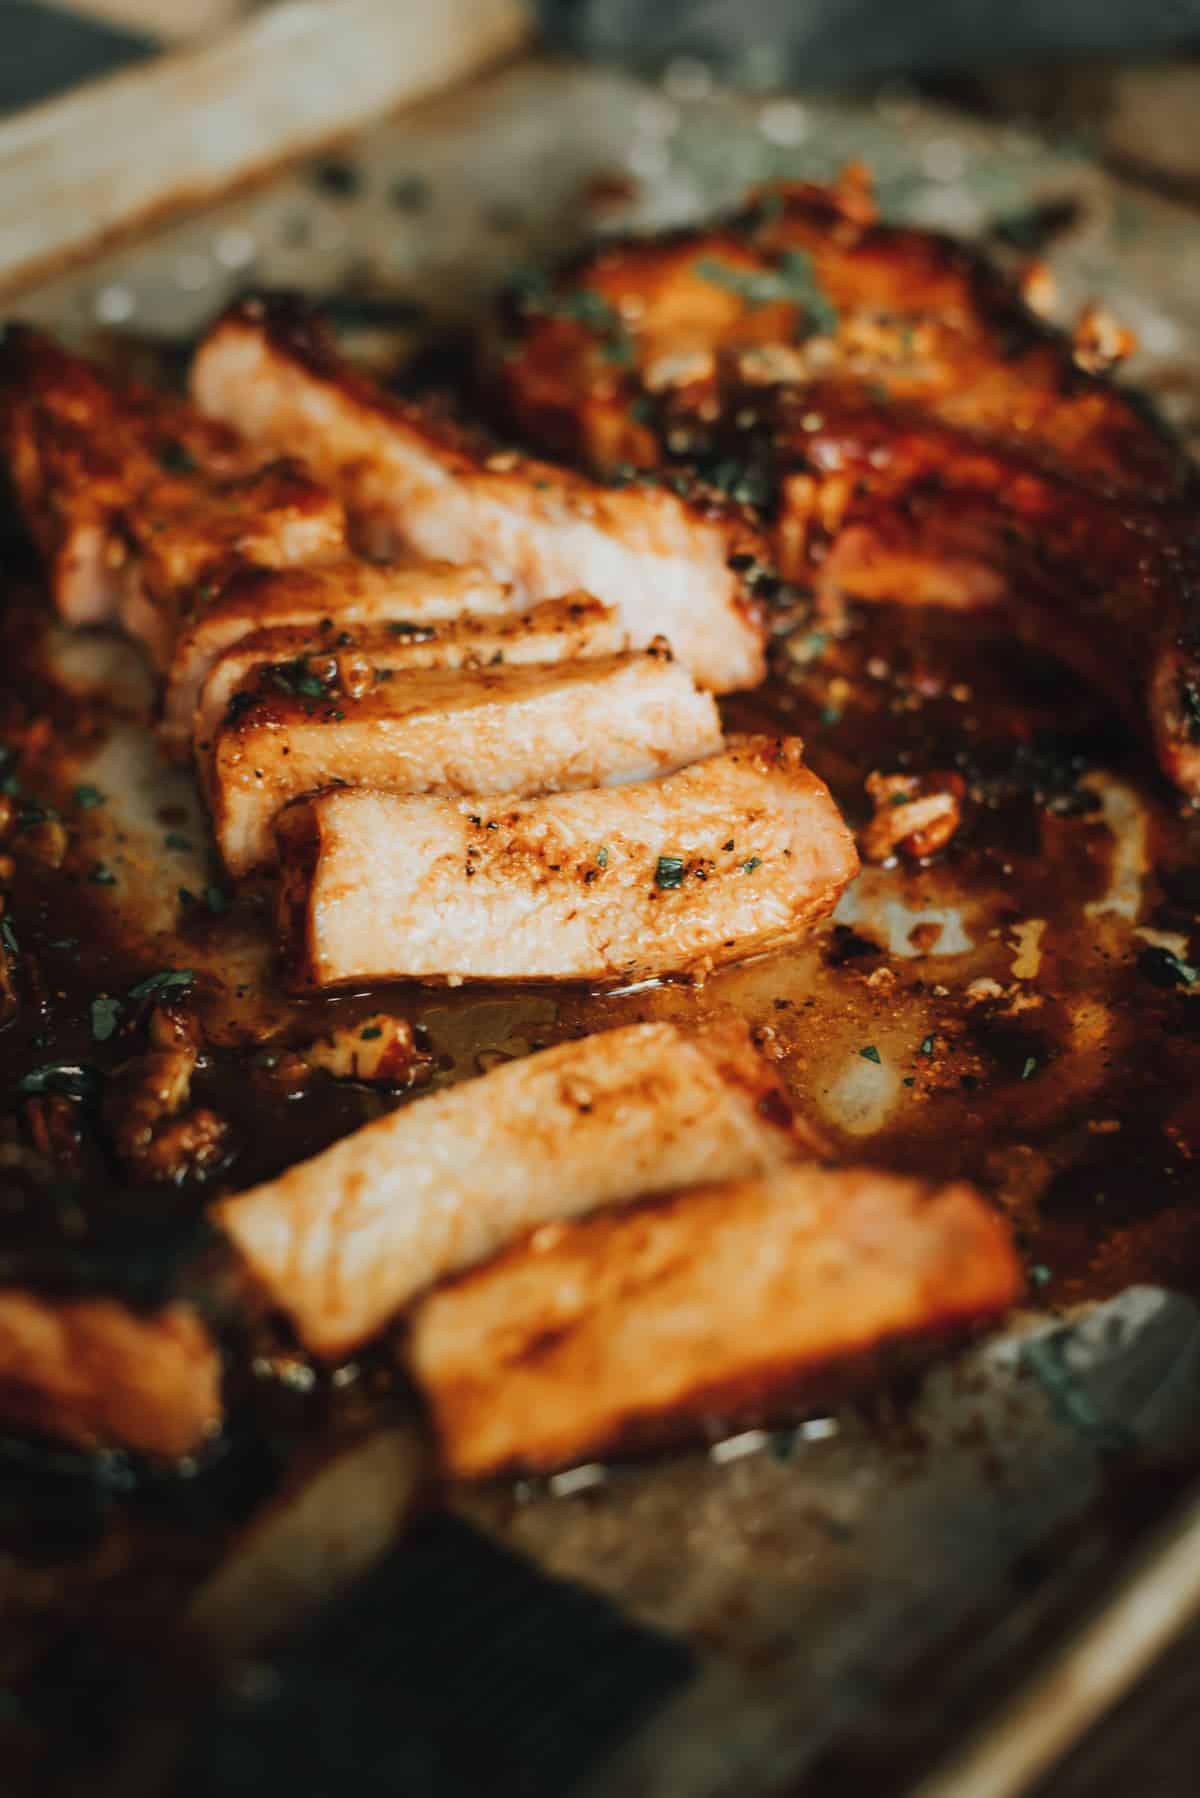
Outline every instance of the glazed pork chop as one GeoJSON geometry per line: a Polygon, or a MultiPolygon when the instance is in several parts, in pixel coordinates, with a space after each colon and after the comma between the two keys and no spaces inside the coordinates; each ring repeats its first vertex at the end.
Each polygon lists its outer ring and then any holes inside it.
{"type": "Polygon", "coordinates": [[[627,636],[615,612],[585,594],[543,602],[525,612],[494,615],[472,613],[418,623],[410,617],[350,628],[328,613],[314,623],[268,626],[243,637],[220,657],[204,680],[193,720],[192,739],[199,766],[204,764],[235,693],[260,680],[265,669],[287,669],[295,680],[313,676],[324,686],[334,682],[342,692],[361,694],[369,685],[428,669],[480,670],[536,664],[550,665],[617,653],[628,647],[627,636]]]}
{"type": "Polygon", "coordinates": [[[507,418],[531,443],[602,469],[696,460],[710,445],[710,422],[724,411],[728,380],[763,389],[839,379],[886,392],[889,401],[1020,450],[1041,466],[1062,470],[1103,490],[1152,499],[1179,497],[1194,484],[1187,459],[1126,394],[1087,367],[1096,354],[1050,329],[1026,308],[1015,285],[975,249],[937,232],[880,224],[869,190],[854,172],[836,188],[787,183],[761,190],[727,221],[648,238],[606,241],[542,280],[525,283],[506,297],[487,340],[485,379],[507,418]]]}
{"type": "Polygon", "coordinates": [[[180,618],[196,590],[215,585],[242,562],[278,567],[335,554],[345,545],[341,504],[297,463],[284,459],[264,467],[261,451],[245,451],[235,436],[176,401],[115,379],[25,327],[11,326],[0,346],[0,445],[23,516],[46,565],[52,597],[64,621],[74,624],[120,623],[143,643],[157,668],[165,665],[180,618]]]}
{"type": "Polygon", "coordinates": [[[740,509],[712,500],[694,502],[658,486],[607,487],[558,467],[492,448],[417,407],[391,398],[350,368],[317,318],[288,300],[246,301],[219,320],[199,347],[192,370],[192,393],[201,413],[228,424],[262,453],[301,452],[315,475],[341,495],[361,536],[376,549],[402,544],[428,555],[477,564],[514,585],[523,604],[582,588],[618,610],[635,646],[663,636],[699,683],[720,692],[755,685],[763,676],[763,623],[743,577],[761,549],[756,530],[740,509]]]}
{"type": "Polygon", "coordinates": [[[729,750],[659,780],[535,798],[418,799],[358,790],[331,790],[279,815],[280,926],[289,976],[297,986],[399,978],[427,980],[633,980],[671,973],[702,974],[716,965],[795,941],[830,912],[858,865],[852,839],[825,785],[806,766],[798,739],[732,739],[729,750]]]}
{"type": "Polygon", "coordinates": [[[641,1024],[589,1036],[498,1066],[482,1077],[412,1101],[260,1187],[217,1203],[212,1213],[273,1305],[287,1313],[306,1348],[329,1360],[344,1355],[376,1333],[417,1293],[448,1273],[474,1265],[537,1224],[703,1180],[761,1175],[786,1158],[820,1151],[819,1139],[796,1120],[776,1076],[752,1046],[745,1025],[731,1024],[688,1037],[669,1024],[641,1024]]]}
{"type": "Polygon", "coordinates": [[[475,1478],[518,1469],[540,1471],[708,1434],[716,1422],[748,1425],[834,1401],[926,1348],[1000,1316],[1022,1293],[1023,1275],[1006,1222],[971,1188],[897,1177],[871,1169],[825,1169],[799,1162],[773,1171],[539,1228],[491,1262],[435,1290],[415,1306],[405,1344],[406,1363],[430,1404],[445,1469],[452,1477],[475,1478]]]}
{"type": "Polygon", "coordinates": [[[855,393],[819,387],[814,393],[783,389],[758,405],[758,423],[749,437],[777,477],[776,556],[784,578],[811,584],[820,612],[837,618],[844,598],[971,611],[993,609],[1029,645],[1059,657],[1113,705],[1134,732],[1149,738],[1165,775],[1186,793],[1200,794],[1200,553],[1186,509],[1113,500],[1060,474],[1031,465],[1029,458],[855,393]]]}
{"type": "Polygon", "coordinates": [[[975,252],[930,232],[879,225],[867,194],[853,182],[837,191],[795,186],[765,191],[723,226],[607,245],[509,300],[492,334],[486,377],[505,417],[535,443],[604,468],[619,460],[644,468],[681,462],[721,486],[751,496],[766,512],[773,565],[784,580],[813,588],[826,605],[844,595],[892,603],[999,609],[1019,636],[1061,658],[1112,701],[1135,731],[1150,737],[1165,774],[1188,794],[1200,794],[1200,563],[1195,546],[1196,478],[1187,458],[1132,398],[1097,371],[1094,328],[1071,342],[1030,315],[1014,285],[975,252]]]}
{"type": "Polygon", "coordinates": [[[331,680],[288,666],[267,666],[255,681],[237,692],[212,748],[207,784],[214,833],[226,867],[234,877],[271,864],[275,857],[274,817],[289,800],[325,787],[372,789],[375,793],[521,796],[647,780],[721,751],[724,741],[715,703],[665,651],[651,649],[551,665],[528,664],[470,670],[437,668],[403,672],[394,680],[388,667],[367,667],[364,691],[349,691],[334,669],[331,680]]]}

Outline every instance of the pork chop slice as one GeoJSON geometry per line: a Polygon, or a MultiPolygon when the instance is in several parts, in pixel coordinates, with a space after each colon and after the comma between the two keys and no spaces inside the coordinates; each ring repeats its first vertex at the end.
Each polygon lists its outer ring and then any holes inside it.
{"type": "Polygon", "coordinates": [[[529,798],[419,798],[337,788],[286,809],[277,821],[281,867],[279,922],[289,976],[297,987],[386,979],[627,981],[671,974],[703,974],[714,966],[796,941],[829,913],[858,866],[854,843],[825,785],[806,766],[798,739],[733,738],[727,751],[662,778],[623,786],[529,798]]]}
{"type": "Polygon", "coordinates": [[[211,1212],[274,1307],[287,1314],[305,1347],[333,1360],[375,1335],[416,1294],[448,1273],[476,1264],[536,1225],[697,1181],[758,1175],[794,1155],[821,1152],[821,1140],[796,1119],[774,1071],[759,1055],[740,1021],[688,1035],[667,1022],[633,1025],[556,1045],[405,1105],[251,1191],[217,1202],[211,1212]]]}
{"type": "Polygon", "coordinates": [[[322,788],[369,788],[378,793],[519,796],[645,781],[721,751],[724,741],[715,702],[666,651],[645,650],[554,665],[531,664],[470,670],[437,668],[394,674],[390,667],[367,666],[365,691],[348,691],[335,663],[327,679],[292,665],[266,667],[253,686],[234,695],[233,716],[217,731],[207,781],[213,829],[226,867],[234,877],[271,865],[275,858],[274,818],[291,799],[322,788]]]}
{"type": "Polygon", "coordinates": [[[494,1260],[430,1292],[412,1311],[404,1357],[432,1412],[445,1469],[453,1477],[477,1478],[515,1469],[543,1471],[739,1426],[759,1425],[830,1403],[933,1346],[1001,1315],[1021,1296],[1023,1274],[1006,1220],[965,1183],[944,1185],[863,1168],[827,1169],[797,1161],[751,1178],[712,1184],[583,1218],[542,1225],[494,1260]]]}
{"type": "Polygon", "coordinates": [[[762,543],[743,512],[708,500],[693,502],[661,484],[609,486],[508,450],[498,452],[415,405],[388,396],[343,361],[327,328],[292,301],[278,298],[244,301],[217,322],[196,352],[191,390],[199,411],[232,427],[263,453],[301,453],[315,474],[341,495],[360,534],[377,550],[398,542],[427,555],[480,564],[499,579],[513,583],[523,605],[580,587],[618,610],[636,646],[663,635],[699,683],[720,692],[755,685],[764,674],[764,622],[746,584],[746,569],[756,564],[762,543]]]}
{"type": "MultiPolygon", "coordinates": [[[[262,631],[292,628],[336,638],[344,632],[394,626],[397,637],[419,634],[463,615],[494,620],[519,608],[513,590],[478,569],[417,557],[382,566],[347,556],[323,565],[279,570],[245,569],[196,606],[177,637],[165,679],[161,736],[167,752],[181,759],[190,750],[204,683],[224,654],[262,631]]],[[[209,727],[214,701],[205,704],[205,730],[209,727]]]]}
{"type": "Polygon", "coordinates": [[[419,623],[409,618],[355,626],[327,614],[315,622],[268,626],[250,633],[219,657],[204,681],[192,725],[193,747],[199,764],[204,762],[235,694],[252,686],[266,669],[285,667],[300,675],[314,674],[352,692],[370,681],[387,680],[428,668],[475,670],[532,663],[551,664],[616,653],[627,647],[627,635],[613,610],[584,594],[573,594],[512,614],[471,613],[419,623]]]}

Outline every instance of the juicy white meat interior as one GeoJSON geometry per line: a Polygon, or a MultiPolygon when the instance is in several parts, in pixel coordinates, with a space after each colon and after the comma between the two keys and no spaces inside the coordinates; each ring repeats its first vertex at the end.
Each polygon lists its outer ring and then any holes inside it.
{"type": "Polygon", "coordinates": [[[323,630],[327,621],[336,633],[392,624],[423,629],[466,614],[489,619],[519,610],[512,590],[480,569],[413,557],[384,567],[348,557],[323,566],[272,571],[252,569],[233,579],[188,618],[175,644],[165,683],[162,732],[165,747],[180,755],[188,751],[204,681],[219,659],[234,646],[259,631],[284,627],[323,630]]]}
{"type": "Polygon", "coordinates": [[[199,761],[205,757],[235,695],[269,667],[290,664],[324,676],[330,670],[344,688],[348,681],[388,679],[427,668],[474,669],[535,663],[549,664],[620,652],[629,643],[615,611],[587,595],[573,594],[509,615],[468,614],[445,619],[403,620],[352,627],[328,614],[311,624],[267,626],[242,638],[218,659],[203,683],[193,722],[193,747],[199,761]]]}
{"type": "Polygon", "coordinates": [[[897,1347],[924,1339],[939,1339],[1005,1311],[1022,1291],[1021,1270],[1006,1222],[967,1185],[942,1186],[867,1169],[830,1170],[794,1163],[757,1178],[714,1184],[633,1207],[540,1228],[495,1260],[421,1299],[412,1316],[405,1358],[431,1407],[447,1472],[476,1478],[514,1467],[545,1470],[649,1443],[698,1435],[722,1419],[761,1423],[785,1408],[828,1401],[883,1370],[897,1347]]]}
{"type": "Polygon", "coordinates": [[[312,322],[283,324],[267,302],[249,302],[220,320],[198,349],[192,372],[192,396],[203,414],[227,423],[264,452],[286,445],[337,491],[361,534],[378,546],[399,542],[428,555],[481,564],[498,578],[512,582],[525,604],[581,587],[619,610],[636,645],[663,635],[699,682],[719,692],[756,685],[765,673],[763,628],[733,562],[754,559],[757,541],[745,526],[658,487],[635,485],[616,490],[546,463],[472,448],[415,408],[389,398],[339,360],[331,342],[312,322]]]}
{"type": "Polygon", "coordinates": [[[698,971],[797,939],[830,910],[858,866],[853,841],[825,785],[807,768],[797,739],[734,739],[728,751],[655,781],[526,799],[404,797],[359,790],[334,790],[288,809],[278,820],[281,865],[280,920],[292,978],[318,985],[389,978],[614,980],[698,971]]]}
{"type": "Polygon", "coordinates": [[[291,670],[268,670],[255,701],[219,731],[212,752],[208,791],[214,832],[227,869],[236,877],[275,861],[272,821],[289,799],[326,787],[354,787],[401,794],[524,795],[642,781],[718,752],[724,744],[716,704],[666,652],[640,651],[558,665],[530,665],[472,670],[426,669],[381,682],[373,680],[357,698],[334,680],[325,687],[310,673],[313,691],[297,691],[291,670]],[[292,685],[271,693],[271,673],[292,685]]]}
{"type": "Polygon", "coordinates": [[[417,1293],[448,1273],[471,1266],[537,1224],[699,1181],[761,1174],[783,1159],[818,1147],[815,1138],[794,1120],[776,1076],[753,1048],[745,1025],[733,1024],[689,1037],[670,1024],[641,1024],[585,1037],[495,1068],[479,1078],[412,1101],[268,1183],[215,1205],[215,1218],[274,1305],[287,1314],[307,1349],[336,1358],[368,1339],[417,1293]]]}

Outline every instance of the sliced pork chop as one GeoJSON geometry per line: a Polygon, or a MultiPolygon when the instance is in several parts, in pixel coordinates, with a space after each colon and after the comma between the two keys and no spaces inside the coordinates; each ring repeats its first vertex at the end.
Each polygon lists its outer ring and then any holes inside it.
{"type": "Polygon", "coordinates": [[[345,544],[342,505],[298,464],[285,460],[264,469],[262,451],[243,447],[233,433],[169,398],[118,380],[26,327],[13,326],[0,344],[0,444],[25,521],[45,560],[52,596],[61,616],[71,624],[120,623],[143,642],[158,667],[169,652],[179,617],[197,587],[220,580],[242,560],[276,567],[333,553],[345,544]]]}
{"type": "Polygon", "coordinates": [[[439,800],[335,789],[280,814],[280,923],[290,977],[299,986],[385,978],[610,981],[707,971],[716,965],[795,941],[831,910],[858,865],[852,839],[825,785],[805,766],[800,741],[749,737],[732,741],[729,751],[652,782],[536,798],[439,800]]]}
{"type": "MultiPolygon", "coordinates": [[[[260,631],[289,627],[333,636],[382,625],[413,636],[465,614],[493,620],[519,609],[514,591],[477,568],[414,557],[384,567],[347,557],[319,566],[270,571],[251,567],[235,577],[195,609],[178,637],[166,676],[161,733],[167,751],[181,758],[190,749],[204,682],[222,656],[260,631]]],[[[211,718],[212,702],[205,703],[205,718],[211,718]]]]}
{"type": "Polygon", "coordinates": [[[315,474],[341,494],[355,523],[375,547],[399,541],[425,554],[478,563],[515,586],[523,604],[582,587],[619,611],[636,645],[663,635],[700,684],[722,691],[755,685],[764,675],[762,620],[745,584],[744,568],[756,562],[761,548],[757,534],[737,509],[683,498],[665,487],[637,484],[615,489],[508,451],[497,453],[418,408],[387,396],[342,361],[327,330],[293,302],[280,299],[245,301],[218,322],[196,352],[191,389],[201,411],[232,426],[264,452],[302,452],[315,474]]]}
{"type": "Polygon", "coordinates": [[[835,1400],[929,1346],[1003,1314],[1023,1291],[1022,1272],[1007,1223],[971,1188],[897,1177],[871,1169],[825,1169],[801,1163],[573,1221],[544,1225],[492,1261],[422,1298],[412,1315],[405,1359],[430,1404],[447,1473],[469,1479],[518,1468],[538,1471],[711,1433],[715,1426],[758,1424],[835,1400]]]}
{"type": "Polygon", "coordinates": [[[756,1052],[742,1023],[732,1023],[689,1036],[664,1023],[630,1026],[557,1045],[397,1109],[256,1189],[218,1202],[212,1212],[273,1305],[288,1315],[305,1347],[328,1359],[343,1355],[378,1332],[414,1295],[447,1273],[473,1265],[537,1224],[700,1180],[756,1175],[797,1154],[819,1152],[821,1142],[795,1118],[776,1075],[756,1052]]]}
{"type": "Polygon", "coordinates": [[[456,795],[529,795],[647,780],[721,751],[724,743],[716,704],[665,651],[647,650],[550,666],[530,665],[469,670],[428,669],[378,681],[393,670],[368,667],[366,691],[349,693],[336,671],[328,682],[290,666],[266,668],[252,689],[235,694],[234,715],[217,733],[207,783],[214,833],[228,872],[237,877],[275,861],[273,821],[287,801],[324,787],[368,788],[385,793],[456,795]]]}
{"type": "Polygon", "coordinates": [[[188,1304],[175,1301],[156,1313],[142,1314],[109,1297],[59,1298],[11,1287],[0,1292],[0,1417],[8,1427],[40,1431],[85,1449],[120,1447],[169,1460],[196,1453],[217,1432],[221,1419],[221,1358],[202,1321],[188,1304]]]}
{"type": "Polygon", "coordinates": [[[627,635],[614,611],[586,595],[576,593],[511,615],[469,614],[419,623],[409,618],[353,627],[328,614],[315,623],[271,626],[251,633],[220,657],[204,681],[193,721],[193,746],[199,764],[204,762],[235,694],[259,681],[264,670],[285,668],[298,678],[314,677],[323,685],[333,682],[346,693],[361,693],[368,685],[429,668],[472,670],[537,663],[549,665],[619,652],[627,647],[627,635]]]}

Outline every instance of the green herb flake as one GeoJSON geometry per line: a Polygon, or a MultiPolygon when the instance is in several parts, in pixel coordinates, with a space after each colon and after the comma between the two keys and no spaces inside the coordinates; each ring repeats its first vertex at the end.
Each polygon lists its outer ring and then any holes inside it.
{"type": "Polygon", "coordinates": [[[1028,1270],[1030,1283],[1035,1290],[1042,1290],[1052,1281],[1053,1275],[1051,1269],[1043,1264],[1032,1264],[1028,1270]]]}
{"type": "Polygon", "coordinates": [[[934,1040],[933,1036],[927,1036],[920,1045],[918,1052],[923,1056],[928,1057],[932,1057],[934,1052],[934,1040]]]}
{"type": "Polygon", "coordinates": [[[835,705],[830,704],[822,707],[820,714],[820,723],[825,726],[834,726],[840,722],[843,714],[841,708],[835,705]]]}
{"type": "Polygon", "coordinates": [[[179,832],[169,830],[164,837],[165,846],[170,850],[182,852],[190,852],[193,847],[191,840],[179,832]]]}
{"type": "Polygon", "coordinates": [[[88,875],[88,880],[93,884],[104,886],[114,886],[118,883],[116,876],[102,863],[95,863],[88,875]]]}
{"type": "Polygon", "coordinates": [[[103,806],[106,802],[106,795],[94,786],[89,784],[81,784],[74,789],[73,800],[76,807],[81,810],[90,810],[103,806]]]}
{"type": "Polygon", "coordinates": [[[602,846],[597,852],[596,857],[596,863],[599,868],[604,869],[607,867],[609,859],[609,853],[606,846],[602,846]]]}
{"type": "Polygon", "coordinates": [[[364,1027],[360,1033],[360,1040],[366,1041],[380,1038],[383,1034],[382,1027],[375,1025],[364,1027]]]}
{"type": "Polygon", "coordinates": [[[298,658],[291,662],[274,666],[270,669],[269,678],[278,689],[290,695],[318,699],[326,695],[326,685],[308,666],[304,658],[298,658]]]}
{"type": "Polygon", "coordinates": [[[170,992],[188,989],[195,981],[195,971],[165,969],[150,975],[129,989],[128,998],[135,1003],[170,992]]]}
{"type": "Polygon", "coordinates": [[[61,952],[75,951],[78,947],[79,938],[68,936],[53,940],[47,945],[53,950],[61,952]]]}
{"type": "Polygon", "coordinates": [[[90,1011],[91,1029],[94,1039],[98,1042],[107,1041],[115,1034],[119,1026],[123,1008],[121,1000],[110,996],[99,996],[92,1001],[90,1011]]]}
{"type": "Polygon", "coordinates": [[[1024,1061],[1022,1068],[1020,1077],[1022,1081],[1026,1081],[1030,1079],[1037,1070],[1039,1064],[1037,1058],[1032,1056],[1027,1056],[1024,1061]]]}
{"type": "Polygon", "coordinates": [[[742,864],[742,871],[747,874],[751,873],[758,869],[762,864],[761,858],[757,856],[752,856],[742,864]]]}
{"type": "Polygon", "coordinates": [[[911,1076],[902,1077],[902,1085],[907,1088],[913,1088],[915,1085],[915,1078],[911,1076]]]}
{"type": "Polygon", "coordinates": [[[682,887],[685,873],[685,863],[683,858],[675,856],[660,856],[657,861],[655,873],[655,883],[661,890],[673,890],[682,887]]]}
{"type": "Polygon", "coordinates": [[[1066,1351],[1072,1338],[1071,1328],[1065,1328],[1025,1342],[1021,1350],[1021,1361],[1043,1388],[1059,1421],[1074,1428],[1104,1452],[1126,1452],[1136,1446],[1136,1437],[1126,1426],[1102,1415],[1086,1385],[1069,1364],[1066,1351]]]}
{"type": "Polygon", "coordinates": [[[838,327],[838,312],[816,280],[811,256],[803,250],[792,249],[785,252],[774,267],[745,269],[715,257],[703,257],[694,265],[696,273],[706,280],[736,294],[751,309],[779,303],[795,306],[803,312],[815,333],[834,336],[838,327]]]}
{"type": "Polygon", "coordinates": [[[20,952],[19,940],[9,917],[5,916],[0,919],[0,941],[7,952],[14,957],[18,956],[20,952]]]}
{"type": "Polygon", "coordinates": [[[214,884],[210,884],[205,887],[203,891],[204,902],[210,912],[216,915],[222,915],[228,910],[230,902],[229,897],[222,888],[214,884]]]}
{"type": "Polygon", "coordinates": [[[99,1085],[99,1076],[96,1069],[85,1064],[53,1063],[31,1070],[18,1081],[17,1089],[20,1093],[33,1095],[55,1092],[71,1098],[83,1099],[94,1095],[99,1085]]]}
{"type": "Polygon", "coordinates": [[[866,1045],[858,1051],[860,1057],[876,1065],[881,1065],[881,1057],[878,1048],[874,1045],[866,1045]]]}
{"type": "Polygon", "coordinates": [[[158,460],[163,469],[169,473],[184,474],[195,472],[197,465],[192,454],[182,442],[173,439],[167,441],[158,450],[158,460]]]}

